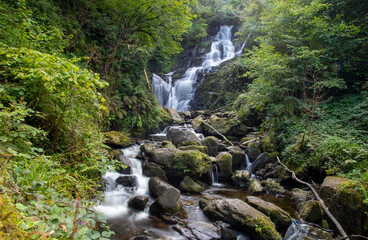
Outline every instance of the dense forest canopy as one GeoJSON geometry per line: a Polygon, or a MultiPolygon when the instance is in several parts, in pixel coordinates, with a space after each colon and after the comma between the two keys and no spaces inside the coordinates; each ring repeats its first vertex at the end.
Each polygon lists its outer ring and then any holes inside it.
{"type": "Polygon", "coordinates": [[[368,2],[355,0],[174,0],[66,0],[0,0],[0,217],[6,230],[1,229],[0,238],[29,238],[48,237],[56,239],[72,238],[109,239],[111,231],[97,231],[97,223],[105,222],[104,217],[92,211],[93,198],[97,196],[101,173],[107,168],[108,158],[103,132],[114,130],[135,135],[144,135],[167,120],[168,115],[159,105],[151,90],[149,80],[152,70],[163,72],[171,71],[182,49],[192,47],[208,35],[211,27],[222,22],[231,22],[239,30],[236,34],[239,43],[247,39],[247,48],[227,71],[236,71],[243,86],[229,93],[223,105],[236,113],[240,120],[245,122],[254,111],[262,123],[260,128],[264,134],[263,149],[283,156],[289,166],[323,170],[332,175],[341,175],[357,181],[356,185],[365,195],[366,204],[368,200],[367,188],[363,183],[368,181],[368,72],[368,2]],[[76,217],[90,224],[76,226],[76,217]]]}

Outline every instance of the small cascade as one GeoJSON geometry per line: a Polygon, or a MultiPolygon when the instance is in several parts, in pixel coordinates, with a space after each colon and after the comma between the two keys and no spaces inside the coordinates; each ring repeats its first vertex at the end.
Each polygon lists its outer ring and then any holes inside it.
{"type": "Polygon", "coordinates": [[[165,80],[153,73],[152,83],[155,95],[162,106],[176,109],[180,112],[190,109],[190,103],[194,97],[195,87],[197,80],[198,73],[208,73],[213,67],[218,66],[222,63],[231,59],[240,54],[245,45],[245,41],[240,50],[235,53],[235,47],[231,39],[233,33],[231,33],[233,26],[221,26],[220,30],[214,38],[212,43],[210,52],[205,55],[203,63],[199,66],[192,67],[187,70],[182,78],[177,80],[173,85],[171,73],[165,75],[165,80]]]}
{"type": "Polygon", "coordinates": [[[246,170],[248,170],[251,174],[252,172],[252,163],[251,163],[247,154],[245,154],[246,166],[246,170]]]}
{"type": "Polygon", "coordinates": [[[285,240],[307,239],[315,240],[322,239],[327,239],[328,236],[332,236],[326,232],[320,229],[310,225],[301,222],[297,220],[293,219],[291,224],[288,229],[285,235],[285,240]]]}
{"type": "MultiPolygon", "coordinates": [[[[137,145],[122,150],[125,156],[130,160],[132,164],[131,168],[132,170],[132,174],[121,174],[114,172],[107,172],[103,177],[106,186],[104,198],[103,203],[97,207],[97,211],[102,212],[109,218],[119,217],[128,213],[129,213],[128,200],[134,196],[139,195],[146,195],[148,192],[148,182],[149,178],[145,177],[142,170],[141,161],[136,158],[138,154],[139,150],[139,146],[137,145]],[[116,183],[116,180],[122,176],[135,176],[137,180],[137,187],[125,187],[116,183]]],[[[147,213],[139,214],[138,218],[148,217],[147,213]]]]}
{"type": "Polygon", "coordinates": [[[218,182],[218,168],[216,163],[212,163],[211,165],[212,173],[211,175],[212,179],[212,185],[216,185],[220,184],[218,182]]]}

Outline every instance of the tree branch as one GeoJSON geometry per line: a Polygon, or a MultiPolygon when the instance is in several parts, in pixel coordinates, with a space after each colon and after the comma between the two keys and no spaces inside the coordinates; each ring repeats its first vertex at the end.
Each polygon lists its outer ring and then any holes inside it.
{"type": "Polygon", "coordinates": [[[295,172],[292,171],[288,168],[280,161],[279,157],[277,157],[277,159],[280,165],[282,165],[286,170],[292,174],[292,178],[296,181],[300,183],[309,187],[313,193],[317,201],[320,203],[323,210],[326,214],[332,221],[335,225],[343,239],[345,240],[349,240],[349,238],[345,231],[344,230],[341,225],[331,213],[328,209],[324,202],[320,197],[316,191],[312,186],[312,185],[306,182],[301,180],[296,176],[295,172]]]}
{"type": "Polygon", "coordinates": [[[223,138],[223,139],[231,145],[234,146],[234,144],[227,139],[224,135],[220,133],[213,127],[205,122],[202,123],[204,124],[210,128],[223,138]]]}

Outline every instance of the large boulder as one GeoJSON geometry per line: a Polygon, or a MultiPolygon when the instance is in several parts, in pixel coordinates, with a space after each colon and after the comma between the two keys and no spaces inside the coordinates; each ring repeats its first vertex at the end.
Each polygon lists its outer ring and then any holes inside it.
{"type": "Polygon", "coordinates": [[[206,155],[197,150],[182,151],[178,149],[169,149],[161,148],[154,151],[152,160],[157,163],[163,166],[165,172],[167,176],[170,180],[175,180],[184,178],[184,176],[188,175],[195,179],[201,179],[206,182],[211,182],[211,159],[206,155]]]}
{"type": "Polygon", "coordinates": [[[232,155],[233,163],[232,162],[233,171],[243,169],[246,167],[246,158],[245,154],[240,148],[235,146],[232,146],[228,148],[230,154],[232,155]]]}
{"type": "Polygon", "coordinates": [[[157,147],[153,144],[149,143],[145,143],[140,146],[140,150],[142,154],[143,157],[146,158],[151,158],[153,154],[153,152],[156,148],[157,147]]]}
{"type": "Polygon", "coordinates": [[[261,153],[258,149],[258,148],[254,146],[250,146],[247,150],[246,152],[250,161],[250,162],[254,162],[261,153]]]}
{"type": "Polygon", "coordinates": [[[130,207],[139,211],[143,211],[145,208],[149,200],[147,196],[136,196],[132,198],[128,201],[129,208],[130,207]]]}
{"type": "Polygon", "coordinates": [[[143,173],[145,176],[152,177],[156,176],[165,181],[168,181],[165,171],[157,164],[153,162],[148,162],[144,164],[143,169],[143,173]]]}
{"type": "Polygon", "coordinates": [[[249,171],[245,170],[236,170],[233,174],[231,178],[235,185],[239,186],[240,187],[248,187],[250,178],[251,175],[249,171]]]}
{"type": "Polygon", "coordinates": [[[202,145],[206,146],[208,151],[208,155],[211,156],[215,157],[217,155],[219,143],[219,139],[213,136],[208,136],[210,137],[206,137],[202,142],[202,145]]]}
{"type": "Polygon", "coordinates": [[[256,209],[268,216],[275,224],[278,229],[283,229],[287,228],[291,224],[292,220],[290,216],[287,212],[283,210],[279,207],[272,203],[263,200],[257,197],[252,196],[248,196],[247,198],[246,196],[246,202],[256,209]]]}
{"type": "Polygon", "coordinates": [[[132,145],[133,144],[128,134],[127,134],[123,132],[112,131],[108,132],[105,132],[104,135],[105,139],[104,143],[108,146],[115,149],[119,149],[127,147],[132,145]]]}
{"type": "MultiPolygon", "coordinates": [[[[324,180],[319,192],[321,197],[330,211],[339,222],[347,233],[350,234],[368,235],[368,215],[366,211],[366,207],[363,202],[364,198],[363,193],[359,189],[359,185],[355,185],[348,186],[349,180],[342,178],[330,176],[324,180]]],[[[350,184],[354,184],[351,181],[350,184]]],[[[331,223],[330,226],[334,226],[331,223]]]]}
{"type": "Polygon", "coordinates": [[[207,154],[207,148],[206,146],[198,145],[189,145],[187,146],[180,146],[179,149],[184,151],[191,150],[197,150],[205,154],[207,154]]]}
{"type": "Polygon", "coordinates": [[[157,177],[151,177],[148,184],[149,188],[149,192],[151,196],[155,198],[162,194],[164,191],[170,188],[174,188],[174,187],[161,179],[157,177]]]}
{"type": "Polygon", "coordinates": [[[185,176],[183,180],[180,182],[179,186],[182,191],[186,192],[195,193],[199,193],[203,191],[204,190],[202,186],[201,186],[193,180],[188,176],[185,176]]]}
{"type": "Polygon", "coordinates": [[[201,126],[203,122],[205,119],[206,118],[202,115],[201,115],[199,116],[198,116],[191,121],[191,124],[193,128],[196,132],[200,132],[201,130],[201,126]]]}
{"type": "Polygon", "coordinates": [[[174,123],[181,124],[185,123],[185,122],[184,118],[181,117],[176,109],[172,108],[167,108],[165,109],[171,117],[174,122],[174,123]]]}
{"type": "MultiPolygon", "coordinates": [[[[248,130],[246,126],[244,125],[237,119],[236,114],[232,113],[228,113],[225,115],[214,114],[210,116],[210,118],[206,122],[220,133],[228,137],[239,137],[244,136],[247,132],[248,130]]],[[[211,128],[206,125],[202,125],[204,133],[208,134],[209,135],[218,136],[218,133],[211,128]]]]}
{"type": "Polygon", "coordinates": [[[136,176],[134,175],[122,175],[124,176],[120,176],[116,179],[116,183],[122,185],[126,187],[137,187],[138,185],[138,180],[136,176]]]}
{"type": "Polygon", "coordinates": [[[178,147],[179,146],[197,145],[201,145],[201,141],[196,135],[196,134],[191,131],[187,129],[181,129],[173,127],[167,132],[167,137],[170,142],[171,140],[173,144],[178,147]]]}
{"type": "Polygon", "coordinates": [[[232,156],[230,153],[226,152],[222,152],[218,154],[216,158],[216,162],[218,170],[218,179],[221,180],[227,180],[230,176],[232,172],[232,156]]]}
{"type": "Polygon", "coordinates": [[[153,215],[159,216],[166,215],[170,216],[175,214],[179,212],[182,208],[183,205],[181,201],[180,191],[176,188],[172,187],[162,191],[156,200],[151,204],[149,212],[153,215]]]}
{"type": "Polygon", "coordinates": [[[255,209],[245,202],[238,199],[209,199],[203,196],[200,201],[200,205],[203,209],[203,212],[210,218],[214,220],[220,220],[228,223],[235,228],[239,229],[249,235],[254,239],[270,239],[279,240],[281,237],[277,231],[274,223],[266,215],[255,209]]]}
{"type": "Polygon", "coordinates": [[[252,172],[256,172],[260,169],[264,167],[267,163],[270,163],[270,158],[269,158],[267,153],[265,151],[263,154],[262,152],[252,164],[252,168],[251,170],[252,172]]]}
{"type": "Polygon", "coordinates": [[[262,193],[264,190],[264,189],[260,182],[256,179],[252,179],[250,182],[248,189],[248,193],[251,195],[258,194],[258,193],[262,193]]]}
{"type": "Polygon", "coordinates": [[[321,225],[323,218],[323,212],[320,205],[318,201],[314,200],[309,200],[311,201],[303,202],[300,203],[296,206],[298,206],[298,210],[300,217],[304,219],[305,221],[318,224],[321,225]]]}

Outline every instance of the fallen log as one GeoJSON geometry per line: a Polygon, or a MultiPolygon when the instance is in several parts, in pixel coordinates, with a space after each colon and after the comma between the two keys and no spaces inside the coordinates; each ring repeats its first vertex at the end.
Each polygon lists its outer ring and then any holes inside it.
{"type": "Polygon", "coordinates": [[[349,237],[344,230],[341,225],[331,213],[328,209],[324,202],[316,191],[311,184],[308,183],[299,179],[296,175],[295,172],[286,167],[281,161],[279,157],[277,157],[277,159],[280,165],[282,165],[286,170],[292,174],[292,178],[296,181],[300,183],[309,187],[313,193],[317,201],[320,203],[323,210],[326,214],[331,220],[334,224],[339,232],[342,238],[342,239],[349,240],[349,237]]]}
{"type": "Polygon", "coordinates": [[[220,133],[213,127],[205,122],[202,123],[204,124],[210,128],[223,138],[223,139],[231,145],[234,146],[234,144],[227,139],[224,135],[220,133]]]}

